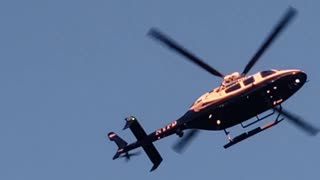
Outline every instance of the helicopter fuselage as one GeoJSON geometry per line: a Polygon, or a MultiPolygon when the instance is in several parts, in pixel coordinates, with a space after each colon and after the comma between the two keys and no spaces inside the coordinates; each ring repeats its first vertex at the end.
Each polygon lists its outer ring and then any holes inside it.
{"type": "Polygon", "coordinates": [[[241,78],[231,85],[223,88],[219,87],[203,95],[191,106],[189,111],[178,120],[178,124],[182,124],[184,121],[185,128],[211,130],[220,130],[228,128],[243,122],[280,104],[286,100],[304,85],[307,79],[307,75],[301,70],[269,70],[267,71],[263,71],[247,77],[241,78]]]}
{"type": "Polygon", "coordinates": [[[222,85],[202,95],[192,104],[190,108],[183,116],[148,135],[148,140],[153,142],[173,134],[177,134],[181,137],[183,130],[188,129],[217,130],[224,130],[233,126],[240,124],[282,103],[295,93],[303,86],[307,79],[307,75],[302,71],[297,69],[285,70],[271,70],[262,71],[250,76],[240,77],[227,85],[227,86],[222,85]]]}

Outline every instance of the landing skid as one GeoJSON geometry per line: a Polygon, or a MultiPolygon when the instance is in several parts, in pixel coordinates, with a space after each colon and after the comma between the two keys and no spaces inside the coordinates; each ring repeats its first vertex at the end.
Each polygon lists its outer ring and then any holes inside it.
{"type": "MultiPolygon", "coordinates": [[[[241,134],[233,138],[231,138],[230,134],[225,129],[224,131],[226,134],[229,141],[230,142],[223,146],[225,149],[238,143],[248,138],[265,130],[269,128],[274,126],[283,120],[284,120],[284,118],[280,118],[281,110],[282,109],[280,105],[279,107],[279,111],[277,115],[276,120],[273,121],[265,124],[266,125],[261,126],[247,132],[241,134]]],[[[273,112],[263,117],[264,118],[258,118],[257,116],[257,120],[247,125],[245,125],[241,124],[242,127],[245,128],[262,120],[274,114],[275,112],[274,110],[273,112]]]]}

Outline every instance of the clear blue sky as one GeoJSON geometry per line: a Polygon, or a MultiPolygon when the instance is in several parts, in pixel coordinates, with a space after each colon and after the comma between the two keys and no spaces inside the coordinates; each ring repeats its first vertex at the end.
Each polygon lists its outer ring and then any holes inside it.
{"type": "MultiPolygon", "coordinates": [[[[148,173],[152,165],[143,153],[126,164],[123,160],[112,161],[112,157],[116,150],[116,146],[104,137],[107,132],[114,131],[130,142],[135,140],[130,131],[121,131],[124,124],[123,118],[129,115],[135,115],[144,127],[146,131],[150,132],[181,116],[195,99],[203,93],[212,89],[220,83],[220,79],[212,76],[145,36],[150,27],[157,27],[169,34],[193,52],[224,73],[229,73],[242,70],[249,59],[290,4],[299,10],[298,16],[261,59],[251,72],[274,68],[280,69],[297,68],[304,70],[308,75],[310,81],[283,106],[304,117],[310,122],[319,126],[319,103],[320,13],[320,2],[316,0],[280,0],[260,1],[252,0],[210,1],[167,1],[79,0],[0,0],[0,7],[0,157],[0,180],[42,180],[71,179],[82,180],[145,179],[162,180],[167,178],[174,179],[258,179],[262,180],[279,179],[318,179],[320,155],[320,137],[310,137],[286,122],[227,150],[222,149],[227,140],[223,132],[203,132],[183,155],[176,154],[170,147],[178,137],[174,136],[157,142],[156,146],[165,160],[154,173],[148,173]]],[[[235,128],[236,133],[241,129],[235,128]]]]}

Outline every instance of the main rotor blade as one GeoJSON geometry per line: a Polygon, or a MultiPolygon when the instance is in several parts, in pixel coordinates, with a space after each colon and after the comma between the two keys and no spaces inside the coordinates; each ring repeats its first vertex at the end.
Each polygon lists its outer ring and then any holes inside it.
{"type": "Polygon", "coordinates": [[[246,66],[242,73],[244,75],[246,75],[267,49],[270,45],[275,39],[284,29],[294,17],[297,13],[297,12],[293,7],[289,7],[285,14],[279,22],[274,28],[272,32],[271,33],[260,47],[259,49],[246,66]]]}
{"type": "Polygon", "coordinates": [[[195,137],[199,134],[199,130],[195,129],[191,129],[193,130],[188,131],[177,143],[173,145],[173,150],[178,153],[182,153],[185,149],[195,137]]]}
{"type": "Polygon", "coordinates": [[[302,118],[290,112],[285,110],[282,108],[281,110],[277,108],[274,108],[275,110],[279,112],[285,117],[289,120],[291,120],[288,122],[290,122],[296,126],[310,135],[314,136],[318,133],[320,129],[314,126],[307,122],[302,118]]]}
{"type": "Polygon", "coordinates": [[[183,56],[190,60],[192,62],[204,69],[210,73],[216,76],[224,78],[224,75],[210,66],[183,47],[176,42],[168,36],[164,34],[158,30],[154,28],[152,28],[148,33],[148,35],[157,40],[163,43],[163,44],[179,53],[183,56]]]}

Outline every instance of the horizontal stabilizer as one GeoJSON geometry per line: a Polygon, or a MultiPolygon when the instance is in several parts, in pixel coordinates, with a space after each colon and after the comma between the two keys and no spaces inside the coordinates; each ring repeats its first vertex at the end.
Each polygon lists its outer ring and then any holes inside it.
{"type": "Polygon", "coordinates": [[[150,171],[152,171],[156,169],[160,164],[162,162],[162,158],[161,156],[151,141],[150,143],[149,140],[146,138],[148,137],[146,133],[136,118],[132,116],[130,116],[125,119],[126,121],[126,123],[123,129],[125,129],[130,128],[130,129],[138,141],[143,142],[142,144],[142,148],[143,148],[147,155],[154,165],[150,171]]]}
{"type": "Polygon", "coordinates": [[[158,151],[152,143],[148,143],[150,144],[147,144],[143,146],[142,146],[147,155],[154,165],[153,166],[151,170],[149,171],[152,171],[156,169],[160,164],[162,162],[162,158],[158,151]]]}
{"type": "Polygon", "coordinates": [[[130,117],[125,118],[126,123],[123,129],[125,129],[130,128],[130,129],[138,141],[143,140],[148,136],[136,118],[132,116],[128,116],[130,117]]]}

